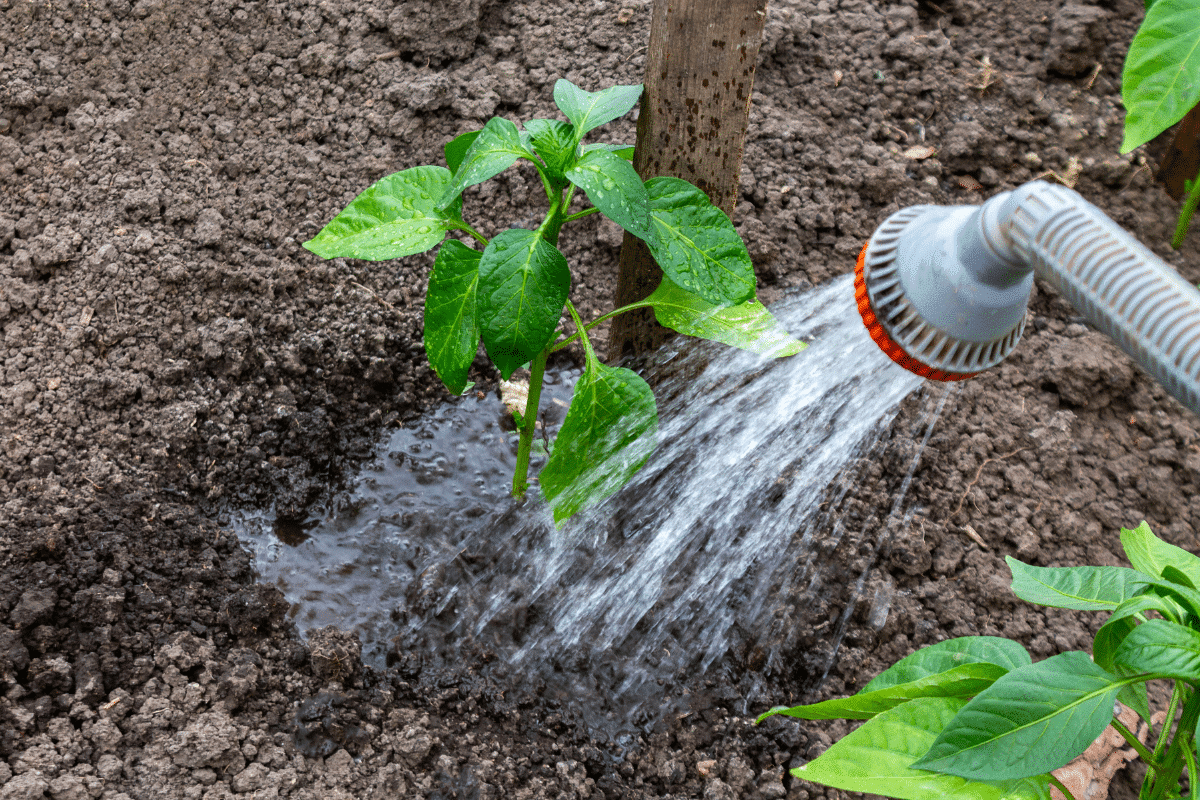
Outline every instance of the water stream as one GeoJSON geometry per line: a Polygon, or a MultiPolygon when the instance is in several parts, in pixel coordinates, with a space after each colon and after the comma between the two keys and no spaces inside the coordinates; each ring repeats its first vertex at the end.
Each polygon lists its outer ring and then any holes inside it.
{"type": "MultiPolygon", "coordinates": [[[[900,401],[922,381],[894,365],[870,342],[854,308],[849,276],[777,303],[771,310],[788,329],[811,344],[793,359],[769,360],[729,348],[688,343],[661,355],[667,370],[690,378],[668,378],[659,386],[660,446],[645,469],[616,497],[555,532],[547,510],[536,502],[516,503],[508,497],[516,438],[501,427],[502,407],[493,395],[460,399],[390,433],[350,489],[300,530],[279,530],[269,514],[244,514],[238,521],[264,581],[279,585],[294,606],[302,630],[333,623],[360,633],[366,660],[414,671],[450,666],[467,654],[491,653],[495,671],[575,706],[591,725],[610,734],[636,729],[688,704],[674,686],[718,668],[724,657],[770,640],[764,631],[778,598],[818,597],[831,578],[859,593],[883,543],[883,531],[866,568],[852,575],[822,576],[821,568],[844,535],[842,522],[821,511],[833,484],[891,423],[900,401]]],[[[555,373],[545,401],[551,427],[560,422],[575,374],[555,373]]],[[[872,614],[887,618],[887,588],[876,591],[872,614]]],[[[922,422],[927,440],[941,405],[922,422]]],[[[840,638],[850,607],[835,626],[840,638]]],[[[902,514],[902,490],[891,515],[902,514]]],[[[907,486],[925,441],[910,464],[907,486]]]]}

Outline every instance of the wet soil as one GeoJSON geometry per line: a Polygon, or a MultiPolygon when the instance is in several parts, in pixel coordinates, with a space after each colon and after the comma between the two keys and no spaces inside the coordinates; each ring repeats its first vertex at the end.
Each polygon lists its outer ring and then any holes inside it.
{"type": "MultiPolygon", "coordinates": [[[[172,0],[0,0],[0,785],[0,798],[696,797],[805,798],[838,794],[792,780],[785,769],[819,753],[843,728],[778,720],[753,728],[752,715],[772,705],[851,691],[900,655],[944,637],[980,633],[1017,637],[1039,658],[1088,645],[1094,619],[1015,604],[1007,588],[1004,554],[1042,565],[1119,562],[1118,528],[1146,520],[1170,542],[1198,550],[1200,453],[1196,421],[1048,288],[1040,285],[1025,340],[1005,365],[956,389],[931,436],[900,518],[889,518],[893,499],[925,431],[919,421],[947,388],[931,384],[907,400],[878,453],[858,465],[840,508],[848,533],[829,565],[852,571],[884,535],[886,560],[867,585],[894,589],[886,623],[847,593],[814,607],[780,600],[778,633],[787,658],[765,664],[753,647],[730,653],[719,669],[687,679],[692,711],[624,742],[597,740],[572,712],[528,682],[481,677],[485,648],[442,670],[364,669],[356,640],[333,629],[298,638],[278,590],[255,583],[252,564],[221,517],[230,505],[272,505],[294,520],[368,454],[381,432],[445,399],[423,360],[420,314],[428,257],[389,264],[318,260],[298,246],[368,183],[405,166],[439,162],[442,143],[492,117],[554,116],[550,87],[561,76],[587,88],[640,81],[651,5],[643,0],[574,3],[407,0],[368,7],[339,0],[185,3],[172,0]],[[824,643],[849,603],[849,628],[836,655],[824,643]]],[[[1165,249],[1176,209],[1154,183],[1145,152],[1120,157],[1119,69],[1143,3],[1019,0],[999,9],[978,1],[777,0],[770,5],[735,222],[748,240],[766,301],[848,271],[861,244],[888,212],[913,203],[970,203],[1048,172],[1071,184],[1196,282],[1200,277],[1196,237],[1177,254],[1165,249]]],[[[620,237],[592,216],[562,246],[577,273],[571,295],[588,316],[608,307],[620,237]]],[[[467,194],[468,213],[495,210],[485,234],[534,221],[540,184],[519,168],[467,194]]],[[[633,141],[632,118],[607,126],[612,139],[633,141]]]]}

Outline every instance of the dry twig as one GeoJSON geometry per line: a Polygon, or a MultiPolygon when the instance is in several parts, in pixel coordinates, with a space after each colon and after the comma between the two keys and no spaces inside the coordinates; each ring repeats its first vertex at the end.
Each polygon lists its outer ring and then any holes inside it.
{"type": "Polygon", "coordinates": [[[967,486],[962,495],[954,511],[951,516],[957,515],[962,509],[963,504],[971,489],[979,480],[983,470],[989,463],[1006,460],[1027,449],[1027,447],[1023,447],[999,457],[985,459],[979,466],[973,478],[967,486]]]}

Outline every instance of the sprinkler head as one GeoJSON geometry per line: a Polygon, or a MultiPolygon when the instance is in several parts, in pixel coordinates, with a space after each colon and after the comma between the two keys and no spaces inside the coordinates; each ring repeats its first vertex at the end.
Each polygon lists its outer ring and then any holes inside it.
{"type": "Polygon", "coordinates": [[[1008,355],[1020,339],[1035,272],[1187,407],[1200,414],[1200,291],[1076,192],[1066,187],[1033,181],[989,199],[981,206],[946,207],[916,206],[893,213],[876,231],[859,256],[855,281],[858,309],[873,339],[892,360],[920,376],[940,380],[959,380],[994,366],[1008,355]]]}
{"type": "Polygon", "coordinates": [[[993,246],[1000,235],[994,221],[1009,193],[1003,193],[981,206],[946,207],[917,205],[894,213],[882,224],[860,252],[855,271],[856,305],[873,340],[895,363],[920,376],[943,382],[969,378],[999,363],[1013,350],[1024,329],[1026,307],[1033,283],[1033,268],[1010,257],[1008,248],[993,246]]]}
{"type": "Polygon", "coordinates": [[[857,260],[855,272],[855,295],[858,311],[872,339],[892,361],[909,371],[921,377],[941,381],[955,381],[973,377],[978,373],[953,373],[935,369],[922,363],[909,355],[889,334],[887,330],[879,321],[872,307],[868,296],[864,271],[865,258],[869,247],[869,241],[861,250],[857,260]]]}

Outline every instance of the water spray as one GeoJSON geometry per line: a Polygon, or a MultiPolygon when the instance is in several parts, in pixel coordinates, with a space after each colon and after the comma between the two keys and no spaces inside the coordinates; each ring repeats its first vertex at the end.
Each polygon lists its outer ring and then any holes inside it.
{"type": "Polygon", "coordinates": [[[899,210],[883,222],[860,253],[855,272],[856,303],[871,337],[892,360],[920,376],[943,381],[966,379],[999,363],[1016,347],[1025,326],[1026,309],[1035,274],[1053,284],[1094,326],[1107,335],[1189,409],[1200,414],[1200,293],[1171,267],[1071,189],[1036,180],[995,196],[980,206],[915,206],[899,210]]]}

